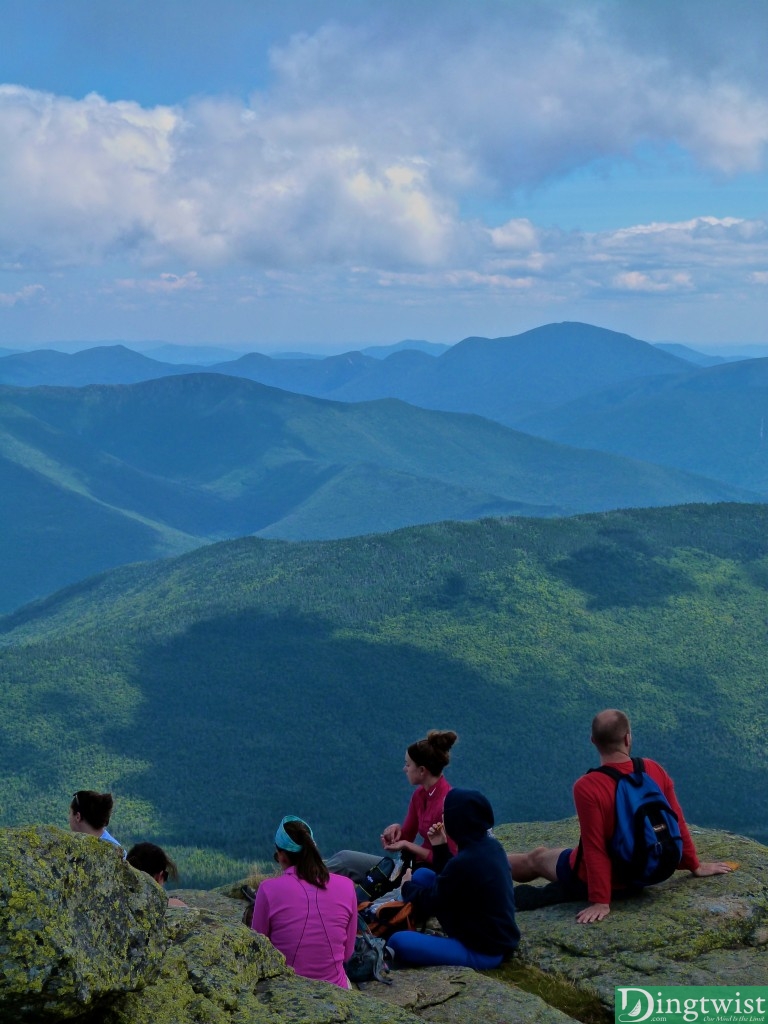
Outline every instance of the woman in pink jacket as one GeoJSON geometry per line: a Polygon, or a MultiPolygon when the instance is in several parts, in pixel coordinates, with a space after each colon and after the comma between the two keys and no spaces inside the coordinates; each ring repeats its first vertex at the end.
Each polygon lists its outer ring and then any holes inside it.
{"type": "Polygon", "coordinates": [[[298,975],[350,988],[343,964],[353,954],[357,929],[357,898],[352,880],[328,871],[315,844],[311,828],[302,819],[287,815],[281,822],[275,835],[275,859],[282,869],[280,876],[263,881],[256,893],[251,929],[266,935],[298,975]]]}

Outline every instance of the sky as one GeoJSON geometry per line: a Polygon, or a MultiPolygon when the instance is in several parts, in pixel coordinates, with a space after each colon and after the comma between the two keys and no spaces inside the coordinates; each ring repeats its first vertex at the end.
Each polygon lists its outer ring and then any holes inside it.
{"type": "Polygon", "coordinates": [[[202,344],[262,351],[334,352],[409,338],[451,343],[468,336],[507,337],[545,323],[578,319],[650,341],[674,341],[712,352],[768,342],[768,2],[753,0],[345,0],[3,0],[0,48],[0,349],[31,348],[61,341],[202,344]]]}

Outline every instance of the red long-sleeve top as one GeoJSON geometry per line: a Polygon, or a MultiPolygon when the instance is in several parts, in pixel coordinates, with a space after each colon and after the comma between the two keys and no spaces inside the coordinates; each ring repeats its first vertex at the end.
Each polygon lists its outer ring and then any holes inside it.
{"type": "MultiPolygon", "coordinates": [[[[612,867],[607,847],[615,828],[615,781],[603,772],[591,772],[579,778],[573,786],[574,801],[579,821],[583,854],[578,870],[578,877],[587,884],[589,903],[610,904],[612,889],[622,888],[617,884],[612,886],[612,867]]],[[[699,865],[697,853],[675,793],[673,780],[657,762],[644,758],[645,772],[658,784],[678,818],[683,844],[683,852],[679,869],[695,870],[699,865]]],[[[612,764],[610,766],[627,775],[633,771],[632,759],[612,764]]],[[[573,848],[570,858],[571,869],[575,867],[577,848],[573,848]]]]}
{"type": "MultiPolygon", "coordinates": [[[[434,824],[443,820],[443,808],[445,797],[452,787],[444,776],[440,776],[434,787],[428,791],[420,786],[416,788],[412,796],[405,819],[401,827],[401,838],[413,842],[418,834],[422,836],[424,849],[429,851],[429,856],[422,866],[432,863],[432,844],[428,837],[429,828],[434,824]]],[[[458,851],[455,843],[449,836],[447,842],[451,853],[455,855],[458,851]]]]}

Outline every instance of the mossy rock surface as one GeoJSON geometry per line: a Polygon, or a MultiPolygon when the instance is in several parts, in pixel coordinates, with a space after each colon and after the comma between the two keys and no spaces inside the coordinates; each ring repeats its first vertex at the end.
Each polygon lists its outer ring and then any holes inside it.
{"type": "Polygon", "coordinates": [[[49,826],[0,830],[0,1022],[36,1022],[77,1020],[81,1024],[417,1024],[418,1019],[406,1010],[364,998],[359,992],[297,977],[267,939],[240,924],[244,901],[229,899],[220,893],[184,892],[189,908],[169,908],[166,894],[148,876],[127,866],[116,847],[99,840],[49,826]]]}
{"type": "MultiPolygon", "coordinates": [[[[732,984],[763,985],[768,977],[768,847],[739,835],[690,827],[701,860],[735,860],[740,866],[731,874],[699,879],[686,872],[678,872],[666,883],[646,889],[639,897],[615,902],[607,920],[588,925],[577,924],[574,916],[583,903],[562,904],[517,914],[522,936],[519,955],[523,961],[594,993],[613,1012],[615,986],[732,984]]],[[[496,834],[508,851],[523,851],[539,845],[570,846],[579,838],[576,818],[557,822],[508,825],[496,829],[496,834]]]]}
{"type": "Polygon", "coordinates": [[[394,970],[392,987],[369,982],[364,989],[365,994],[377,1000],[406,1009],[417,1015],[420,1020],[443,1024],[486,1024],[490,1022],[522,1022],[526,1024],[573,1024],[573,1019],[545,1002],[539,997],[467,968],[446,967],[394,970]]]}
{"type": "Polygon", "coordinates": [[[79,1016],[87,1008],[143,987],[158,972],[166,944],[164,921],[167,902],[162,890],[146,876],[125,865],[120,850],[105,841],[50,826],[0,829],[0,1020],[23,1021],[65,1020],[79,1016]]]}
{"type": "Polygon", "coordinates": [[[415,1018],[409,1013],[392,1013],[386,1007],[366,1002],[355,992],[342,990],[334,986],[297,977],[267,940],[237,923],[230,923],[208,910],[195,909],[187,910],[169,910],[169,933],[171,940],[159,976],[142,991],[119,999],[109,1012],[88,1019],[87,1024],[253,1024],[383,1024],[415,1024],[415,1018]]]}
{"type": "MultiPolygon", "coordinates": [[[[768,848],[742,837],[694,828],[701,859],[733,859],[741,866],[731,875],[695,880],[687,871],[631,900],[616,903],[606,921],[584,927],[575,922],[576,904],[564,904],[518,914],[523,938],[517,958],[498,971],[481,975],[468,969],[440,968],[394,971],[392,987],[374,983],[351,991],[297,977],[267,940],[239,923],[245,903],[220,891],[179,891],[189,908],[168,908],[165,893],[147,876],[130,869],[108,843],[49,827],[0,830],[0,1022],[79,1020],[83,1024],[418,1024],[484,1024],[488,1023],[565,1024],[572,1018],[560,1011],[578,1002],[560,998],[570,989],[587,1000],[574,1015],[589,1021],[612,1020],[614,985],[763,984],[768,976],[768,848]],[[552,984],[528,986],[526,978],[552,980],[552,984]]],[[[575,818],[559,822],[501,826],[495,831],[508,850],[573,844],[579,834],[575,818]]]]}

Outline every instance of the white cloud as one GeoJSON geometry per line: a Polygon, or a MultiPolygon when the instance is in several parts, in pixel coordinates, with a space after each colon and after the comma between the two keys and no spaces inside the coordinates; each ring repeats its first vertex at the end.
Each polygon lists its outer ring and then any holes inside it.
{"type": "Polygon", "coordinates": [[[659,272],[649,273],[638,271],[629,271],[614,275],[613,284],[615,288],[632,292],[661,293],[673,291],[690,291],[693,287],[690,273],[686,272],[659,272]]]}
{"type": "Polygon", "coordinates": [[[447,271],[428,273],[385,273],[378,275],[378,284],[388,289],[394,286],[412,289],[459,291],[516,291],[530,289],[534,284],[534,278],[495,273],[486,273],[469,269],[459,269],[447,271]]]}
{"type": "MultiPolygon", "coordinates": [[[[373,260],[385,267],[438,265],[467,243],[456,215],[457,204],[468,189],[507,190],[536,183],[600,159],[631,156],[637,145],[676,145],[719,173],[731,174],[763,168],[768,142],[768,100],[746,80],[724,80],[716,71],[676,65],[664,52],[636,51],[584,5],[560,8],[557,19],[498,16],[472,22],[458,39],[456,11],[413,32],[378,37],[372,29],[328,26],[311,35],[300,35],[272,53],[274,82],[248,104],[226,99],[195,99],[182,108],[144,108],[132,102],[110,103],[94,94],[79,101],[13,86],[0,86],[0,247],[12,259],[62,264],[95,261],[126,251],[147,260],[175,257],[212,263],[237,260],[258,265],[373,260]]],[[[534,228],[520,219],[495,230],[493,240],[498,247],[519,247],[515,235],[534,228]]]]}
{"type": "Polygon", "coordinates": [[[203,287],[203,283],[196,271],[190,271],[183,275],[179,275],[167,272],[161,273],[158,278],[148,279],[119,279],[114,283],[117,289],[129,291],[141,291],[151,294],[168,294],[183,291],[200,291],[203,287]]]}
{"type": "MultiPolygon", "coordinates": [[[[549,5],[549,17],[526,20],[519,10],[482,19],[433,19],[427,27],[380,41],[371,30],[328,27],[311,36],[298,36],[272,56],[278,79],[274,99],[285,111],[310,110],[322,119],[331,111],[344,111],[344,119],[363,138],[394,147],[414,138],[432,154],[439,179],[455,186],[470,182],[512,187],[535,182],[599,158],[630,155],[637,145],[679,146],[716,171],[730,174],[764,167],[768,134],[768,103],[759,78],[724,78],[726,71],[714,61],[705,68],[658,48],[636,49],[625,35],[616,35],[588,4],[549,5]]],[[[679,49],[685,52],[685,40],[677,39],[679,49]]]]}
{"type": "Polygon", "coordinates": [[[12,293],[0,292],[0,306],[11,307],[32,302],[43,297],[45,290],[43,286],[39,284],[31,284],[23,287],[12,293]]]}
{"type": "MultiPolygon", "coordinates": [[[[273,82],[246,102],[231,98],[199,97],[177,107],[108,101],[94,94],[78,100],[15,86],[0,86],[0,265],[32,269],[122,266],[115,289],[133,295],[213,294],[215,273],[230,268],[247,279],[232,301],[285,293],[310,295],[315,287],[355,287],[537,296],[543,301],[621,291],[638,295],[686,294],[762,282],[768,261],[768,230],[761,220],[703,215],[683,222],[632,224],[616,231],[590,232],[543,228],[520,216],[489,228],[461,212],[464,198],[504,196],[600,161],[631,160],[638,147],[661,154],[670,146],[718,176],[764,169],[768,142],[768,98],[752,61],[740,68],[735,42],[721,61],[699,58],[693,42],[674,60],[660,14],[653,31],[632,33],[611,4],[540,3],[482,7],[487,17],[467,18],[462,5],[448,4],[445,18],[420,16],[416,5],[406,28],[329,25],[310,35],[298,35],[272,53],[273,82]]],[[[4,306],[41,296],[36,291],[5,294],[4,306]]]]}
{"type": "Polygon", "coordinates": [[[538,235],[537,230],[530,220],[523,218],[511,220],[500,226],[490,230],[490,235],[493,246],[498,250],[530,250],[536,246],[538,235]]]}

